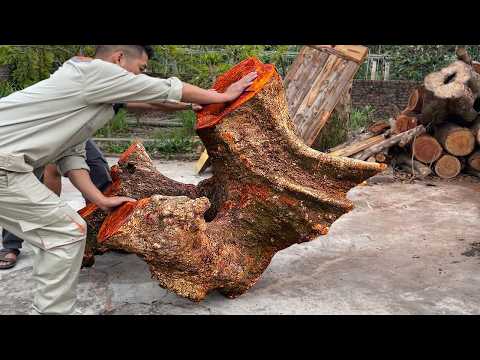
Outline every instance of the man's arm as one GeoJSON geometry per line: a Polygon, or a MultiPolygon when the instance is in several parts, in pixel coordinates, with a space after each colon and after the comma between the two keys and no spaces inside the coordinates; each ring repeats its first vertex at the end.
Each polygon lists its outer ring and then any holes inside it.
{"type": "Polygon", "coordinates": [[[57,168],[55,164],[49,164],[45,167],[43,177],[43,182],[45,186],[59,196],[61,195],[62,182],[61,181],[61,174],[59,173],[57,168]]]}
{"type": "Polygon", "coordinates": [[[196,104],[192,104],[179,102],[180,103],[166,103],[162,104],[156,103],[126,103],[125,107],[127,111],[132,112],[158,111],[167,112],[172,112],[176,111],[189,110],[198,111],[202,109],[202,106],[196,104]]]}
{"type": "Polygon", "coordinates": [[[252,72],[232,85],[223,93],[206,90],[193,85],[181,82],[178,78],[174,77],[167,79],[152,78],[144,74],[135,75],[116,65],[101,61],[94,61],[89,66],[85,67],[85,80],[83,93],[88,104],[111,103],[131,103],[135,102],[148,103],[158,103],[162,104],[167,100],[178,102],[201,104],[222,103],[232,101],[241,95],[246,88],[251,85],[257,76],[257,72],[252,72]]]}
{"type": "Polygon", "coordinates": [[[94,203],[100,208],[105,211],[109,211],[118,206],[126,202],[134,202],[137,200],[127,197],[120,197],[116,196],[112,197],[108,197],[104,196],[102,192],[98,190],[91,180],[88,171],[83,169],[75,169],[71,170],[66,174],[72,183],[89,201],[94,203]]]}

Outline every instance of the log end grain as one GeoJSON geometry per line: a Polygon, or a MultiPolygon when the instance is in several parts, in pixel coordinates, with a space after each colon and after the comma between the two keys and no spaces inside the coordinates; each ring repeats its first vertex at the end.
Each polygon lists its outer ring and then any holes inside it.
{"type": "Polygon", "coordinates": [[[415,139],[412,145],[412,150],[414,155],[416,159],[422,162],[427,164],[432,163],[439,159],[441,155],[443,150],[441,146],[437,140],[433,137],[429,135],[422,135],[415,139]]]}
{"type": "Polygon", "coordinates": [[[444,179],[450,179],[456,177],[460,173],[461,169],[461,163],[459,159],[454,156],[450,155],[444,155],[435,163],[435,171],[438,176],[444,179]]]}
{"type": "Polygon", "coordinates": [[[475,144],[475,139],[472,133],[468,129],[464,128],[463,129],[453,132],[446,138],[445,143],[445,149],[451,154],[455,156],[465,156],[470,154],[474,150],[475,144]]]}

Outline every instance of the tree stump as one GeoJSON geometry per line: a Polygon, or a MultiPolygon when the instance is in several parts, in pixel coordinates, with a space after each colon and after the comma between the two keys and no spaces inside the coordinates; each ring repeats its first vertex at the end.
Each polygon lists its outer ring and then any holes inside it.
{"type": "MultiPolygon", "coordinates": [[[[154,195],[134,203],[127,203],[106,218],[98,234],[98,241],[104,246],[137,254],[149,264],[153,277],[158,280],[161,286],[193,301],[201,301],[210,291],[217,290],[231,298],[241,295],[256,283],[270,262],[275,253],[294,244],[312,240],[318,236],[326,234],[331,224],[342,215],[352,209],[353,203],[345,196],[350,189],[385,169],[385,165],[329,156],[309,148],[295,133],[289,114],[281,79],[272,65],[265,65],[251,57],[218,78],[213,88],[222,93],[231,83],[255,69],[259,75],[255,82],[242,96],[232,103],[206,106],[198,115],[197,130],[211,158],[213,177],[203,181],[197,186],[195,199],[184,196],[170,196],[154,195]]],[[[135,169],[145,168],[140,162],[133,165],[135,169]]]]}
{"type": "Polygon", "coordinates": [[[455,62],[437,72],[432,73],[427,76],[424,81],[425,91],[422,108],[422,114],[424,117],[423,123],[439,123],[443,121],[450,115],[454,115],[459,117],[466,121],[473,121],[477,116],[479,111],[477,98],[479,97],[480,87],[480,75],[471,68],[473,67],[461,61],[455,61],[455,62]]]}

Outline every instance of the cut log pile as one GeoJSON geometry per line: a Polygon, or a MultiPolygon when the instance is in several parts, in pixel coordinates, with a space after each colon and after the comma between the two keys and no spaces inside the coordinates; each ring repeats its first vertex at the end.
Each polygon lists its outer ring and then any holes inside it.
{"type": "Polygon", "coordinates": [[[422,86],[412,90],[406,108],[393,118],[373,124],[363,133],[352,140],[327,151],[330,155],[350,157],[371,162],[385,163],[418,177],[433,175],[446,179],[451,179],[463,172],[475,175],[480,174],[480,76],[477,63],[473,62],[465,50],[461,48],[457,52],[457,60],[439,71],[427,75],[422,86]]]}

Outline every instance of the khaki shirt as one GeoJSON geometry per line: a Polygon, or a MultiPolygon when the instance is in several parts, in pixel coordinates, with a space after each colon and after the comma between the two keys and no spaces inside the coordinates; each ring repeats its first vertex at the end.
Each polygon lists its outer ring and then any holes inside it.
{"type": "Polygon", "coordinates": [[[170,101],[177,102],[181,100],[183,84],[178,78],[160,79],[142,75],[135,75],[114,64],[98,59],[76,57],[67,61],[50,77],[27,88],[0,99],[0,169],[16,172],[29,172],[42,167],[49,163],[56,163],[62,175],[73,169],[89,169],[85,159],[85,142],[114,117],[112,104],[128,102],[148,102],[155,103],[170,101]]]}

